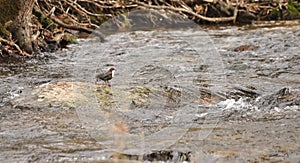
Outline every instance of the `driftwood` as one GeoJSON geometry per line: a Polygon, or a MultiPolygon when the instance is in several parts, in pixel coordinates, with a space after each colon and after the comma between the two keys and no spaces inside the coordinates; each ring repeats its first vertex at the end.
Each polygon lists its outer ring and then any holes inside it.
{"type": "MultiPolygon", "coordinates": [[[[31,39],[21,38],[23,32],[14,32],[14,30],[10,30],[14,38],[9,38],[5,36],[0,39],[0,43],[14,47],[18,53],[24,56],[28,56],[33,51],[47,51],[48,44],[56,44],[48,47],[65,47],[60,45],[60,41],[68,42],[62,33],[66,32],[74,34],[76,31],[90,34],[94,34],[99,37],[101,41],[105,41],[104,35],[98,30],[106,20],[111,19],[113,24],[109,24],[108,28],[114,28],[121,29],[134,28],[131,23],[133,19],[140,15],[130,15],[130,11],[141,9],[149,11],[143,13],[148,14],[142,20],[140,24],[145,20],[151,23],[155,26],[160,17],[166,20],[166,24],[172,25],[172,14],[168,13],[173,13],[192,20],[198,23],[249,23],[254,20],[259,20],[290,19],[294,17],[288,17],[290,12],[297,12],[299,2],[294,0],[289,1],[285,0],[280,1],[264,0],[257,1],[245,0],[153,0],[129,0],[125,1],[121,0],[108,1],[94,0],[21,0],[26,5],[20,10],[25,12],[19,16],[20,21],[13,21],[15,26],[19,24],[26,29],[26,37],[31,39]],[[291,3],[297,5],[290,11],[291,3]],[[33,16],[31,16],[31,7],[33,7],[33,16]],[[120,19],[115,17],[121,15],[120,19]],[[28,30],[29,26],[32,29],[28,30]]],[[[296,18],[300,18],[300,10],[299,13],[294,13],[290,14],[296,18]]],[[[6,21],[0,23],[0,29],[5,26],[6,21]]]]}
{"type": "Polygon", "coordinates": [[[230,21],[235,22],[237,15],[237,8],[235,8],[234,15],[230,17],[218,17],[214,18],[208,17],[198,14],[195,12],[194,12],[192,8],[191,8],[186,4],[182,1],[181,0],[180,7],[175,7],[170,5],[164,6],[150,5],[142,2],[134,1],[133,2],[146,8],[157,9],[161,10],[161,9],[174,11],[175,12],[181,12],[189,14],[193,16],[202,20],[204,20],[210,22],[226,22],[230,21]]]}
{"type": "MultiPolygon", "coordinates": [[[[162,0],[136,0],[120,1],[122,0],[110,1],[84,0],[61,0],[55,1],[45,0],[38,3],[43,7],[45,13],[49,13],[52,8],[56,7],[56,12],[53,13],[54,17],[62,16],[76,26],[81,27],[76,29],[74,26],[67,26],[70,24],[59,24],[67,28],[75,30],[90,32],[88,29],[92,29],[99,28],[101,23],[108,18],[113,18],[116,16],[134,9],[141,9],[161,11],[167,11],[176,13],[193,20],[197,22],[204,22],[215,23],[230,22],[237,23],[235,22],[249,23],[253,20],[272,19],[272,15],[276,11],[281,12],[285,9],[288,9],[286,0],[276,2],[269,0],[256,1],[244,0],[241,1],[237,0],[173,0],[166,1],[162,0]]],[[[120,22],[116,22],[119,27],[123,28],[120,22]]],[[[54,19],[57,23],[56,19],[54,19]]]]}
{"type": "Polygon", "coordinates": [[[52,13],[50,16],[50,17],[54,22],[63,27],[69,29],[76,30],[81,32],[85,32],[90,34],[94,33],[93,34],[99,37],[101,42],[104,42],[105,40],[104,35],[100,32],[99,31],[84,27],[80,26],[70,25],[63,23],[60,19],[56,18],[52,13]]]}
{"type": "Polygon", "coordinates": [[[27,57],[32,56],[29,54],[25,51],[20,48],[17,44],[12,41],[10,41],[1,37],[0,38],[0,42],[4,43],[15,48],[18,52],[20,54],[27,57]]]}

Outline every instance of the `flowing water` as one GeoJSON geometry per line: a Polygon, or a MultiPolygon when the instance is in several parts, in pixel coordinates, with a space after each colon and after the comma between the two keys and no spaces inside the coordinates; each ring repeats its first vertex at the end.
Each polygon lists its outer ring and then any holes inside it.
{"type": "Polygon", "coordinates": [[[80,39],[78,44],[72,45],[67,49],[53,53],[43,54],[38,58],[20,62],[2,62],[0,75],[1,85],[0,91],[1,141],[1,161],[87,161],[115,161],[119,159],[128,160],[178,162],[186,161],[191,162],[261,161],[300,161],[299,121],[300,101],[300,26],[298,21],[285,24],[236,26],[198,28],[173,30],[132,31],[107,35],[107,42],[101,43],[95,38],[80,39]],[[14,100],[22,96],[28,96],[35,89],[61,81],[90,83],[83,91],[79,86],[73,85],[74,96],[79,94],[88,97],[86,101],[75,101],[73,107],[52,103],[41,107],[15,106],[14,100]],[[116,67],[116,72],[108,91],[110,104],[104,106],[95,93],[95,74],[107,70],[111,67],[116,67]],[[129,96],[133,92],[142,92],[136,100],[129,96]]]}

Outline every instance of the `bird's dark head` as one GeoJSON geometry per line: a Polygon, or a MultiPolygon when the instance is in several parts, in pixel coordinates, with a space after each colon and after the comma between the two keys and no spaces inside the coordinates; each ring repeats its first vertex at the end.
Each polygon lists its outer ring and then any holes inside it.
{"type": "Polygon", "coordinates": [[[110,72],[115,71],[115,67],[114,69],[113,67],[109,69],[110,72]]]}

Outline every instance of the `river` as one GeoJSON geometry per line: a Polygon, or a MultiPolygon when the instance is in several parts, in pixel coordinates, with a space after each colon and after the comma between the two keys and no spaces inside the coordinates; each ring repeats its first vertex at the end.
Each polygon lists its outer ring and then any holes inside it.
{"type": "MultiPolygon", "coordinates": [[[[9,61],[1,62],[0,81],[0,108],[1,162],[31,162],[59,161],[110,162],[127,161],[196,162],[265,162],[280,161],[296,162],[300,160],[299,116],[300,106],[300,25],[299,21],[262,23],[240,26],[222,26],[169,30],[165,29],[122,32],[106,35],[107,42],[101,43],[95,36],[77,40],[79,44],[74,44],[65,49],[52,53],[44,53],[31,60],[17,62],[9,61]],[[54,101],[43,101],[35,106],[36,94],[41,95],[39,89],[55,83],[71,83],[73,92],[70,96],[85,96],[87,100],[76,100],[70,105],[54,101]],[[95,74],[107,70],[111,67],[116,67],[116,73],[111,82],[111,86],[104,89],[95,88],[95,74]],[[95,89],[104,95],[109,104],[103,102],[103,95],[100,99],[95,93],[95,89]],[[25,97],[26,102],[16,103],[17,99],[25,97]],[[87,83],[86,88],[81,86],[73,83],[87,83]]],[[[57,93],[57,98],[63,98],[57,93]]]]}

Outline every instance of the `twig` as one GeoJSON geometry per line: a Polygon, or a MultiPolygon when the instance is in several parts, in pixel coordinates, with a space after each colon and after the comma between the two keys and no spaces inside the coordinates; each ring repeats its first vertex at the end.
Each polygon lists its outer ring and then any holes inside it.
{"type": "MultiPolygon", "coordinates": [[[[192,9],[187,6],[184,6],[184,8],[178,8],[166,6],[158,6],[150,5],[134,0],[130,1],[132,2],[141,5],[145,7],[157,9],[165,9],[178,12],[184,12],[194,16],[200,19],[211,22],[222,22],[235,21],[237,15],[235,15],[231,17],[220,17],[214,18],[208,17],[195,13],[192,9]]],[[[181,7],[183,7],[182,5],[181,7]]]]}
{"type": "Polygon", "coordinates": [[[92,33],[99,37],[102,43],[103,42],[105,41],[105,38],[103,34],[99,31],[84,27],[69,25],[62,22],[62,21],[55,17],[53,13],[48,17],[50,18],[56,23],[61,26],[65,28],[79,31],[84,32],[91,34],[92,33]]]}
{"type": "Polygon", "coordinates": [[[236,23],[236,20],[238,13],[239,2],[240,1],[236,0],[236,5],[234,10],[234,14],[235,20],[234,18],[233,22],[236,23]]]}
{"type": "Polygon", "coordinates": [[[77,8],[77,6],[72,5],[77,3],[75,2],[77,1],[71,2],[67,1],[69,0],[64,1],[66,0],[63,1],[65,2],[70,6],[77,12],[81,15],[84,16],[90,25],[92,24],[90,18],[86,12],[82,11],[81,10],[77,8]]]}
{"type": "Polygon", "coordinates": [[[107,2],[96,0],[77,0],[77,2],[83,2],[90,3],[100,8],[111,9],[116,9],[121,8],[119,9],[130,8],[134,8],[138,6],[137,4],[120,5],[115,1],[111,1],[107,2]]]}
{"type": "Polygon", "coordinates": [[[22,50],[18,45],[11,41],[5,39],[1,37],[0,38],[0,42],[2,42],[15,48],[21,55],[25,56],[30,57],[31,55],[22,50]]]}
{"type": "Polygon", "coordinates": [[[88,11],[75,1],[74,3],[73,1],[74,5],[71,3],[67,1],[68,4],[73,8],[80,13],[89,15],[99,17],[103,17],[105,16],[110,17],[114,16],[111,14],[98,14],[92,13],[88,11]],[[79,11],[80,10],[82,11],[79,11]]]}

